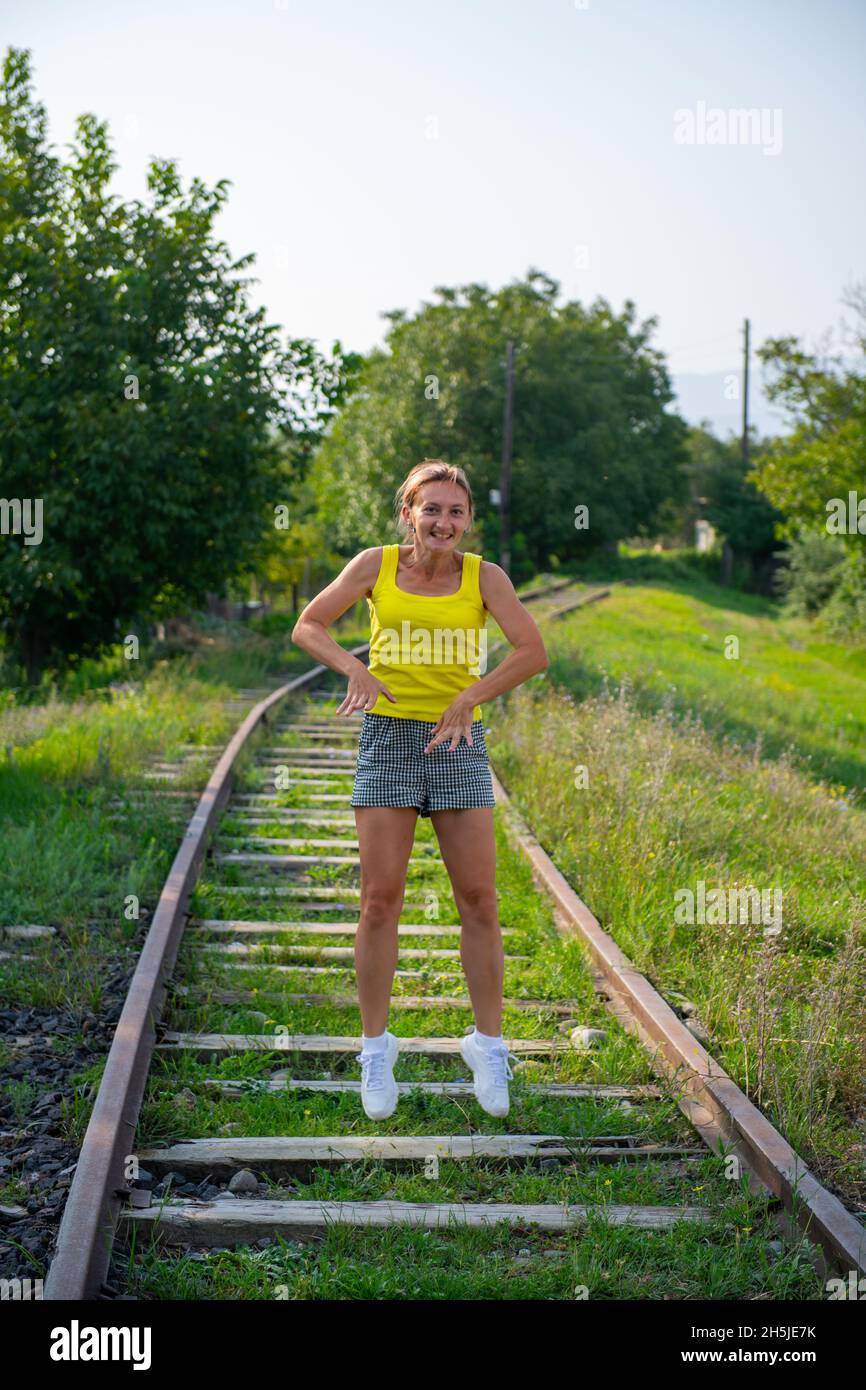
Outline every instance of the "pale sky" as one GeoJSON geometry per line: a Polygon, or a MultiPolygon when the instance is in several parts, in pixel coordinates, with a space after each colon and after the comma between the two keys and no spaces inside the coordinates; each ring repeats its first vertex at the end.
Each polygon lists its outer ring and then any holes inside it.
{"type": "MultiPolygon", "coordinates": [[[[668,353],[673,374],[736,372],[742,363],[742,318],[751,319],[753,348],[770,336],[794,333],[810,347],[846,313],[839,301],[847,283],[866,278],[866,0],[726,0],[577,0],[369,0],[364,5],[342,0],[150,0],[144,5],[109,4],[104,0],[2,0],[2,43],[31,49],[36,95],[47,106],[50,140],[61,154],[83,110],[107,121],[118,167],[112,187],[122,197],[144,197],[147,158],[176,157],[183,181],[232,179],[229,202],[216,227],[235,256],[256,252],[251,298],[290,334],[365,351],[384,340],[382,310],[418,308],[437,286],[480,281],[497,288],[536,267],[558,280],[567,298],[605,297],[617,311],[631,297],[641,318],[659,316],[654,343],[668,353]],[[749,139],[732,114],[745,107],[759,113],[749,139]],[[685,120],[688,111],[696,129],[692,144],[676,140],[685,120]],[[727,143],[709,143],[707,122],[714,118],[727,143]]],[[[722,400],[722,375],[701,384],[721,414],[741,408],[722,400]]]]}

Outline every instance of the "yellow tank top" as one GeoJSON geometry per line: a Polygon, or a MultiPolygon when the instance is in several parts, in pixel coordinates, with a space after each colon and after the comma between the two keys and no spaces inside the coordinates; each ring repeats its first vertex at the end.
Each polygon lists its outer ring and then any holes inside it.
{"type": "MultiPolygon", "coordinates": [[[[371,623],[369,669],[393,694],[396,704],[380,692],[371,713],[435,722],[458,694],[481,678],[486,669],[486,609],[481,595],[479,580],[481,555],[464,553],[460,588],[457,593],[443,596],[414,595],[397,587],[396,576],[399,547],[393,544],[383,546],[379,574],[368,601],[371,623]]],[[[472,711],[473,720],[482,718],[479,704],[472,711]]]]}

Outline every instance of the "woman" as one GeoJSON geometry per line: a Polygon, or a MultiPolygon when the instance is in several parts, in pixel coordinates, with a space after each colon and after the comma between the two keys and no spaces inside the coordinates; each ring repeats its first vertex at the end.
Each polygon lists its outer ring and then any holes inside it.
{"type": "Polygon", "coordinates": [[[407,868],[419,813],[432,819],[461,920],[461,958],[474,1011],[475,1031],[461,1040],[461,1054],[473,1072],[475,1097],[489,1115],[508,1113],[508,1051],[501,1034],[504,962],[495,883],[494,797],[479,704],[515,687],[550,664],[538,629],[501,567],[457,548],[475,518],[471,488],[462,468],[427,459],[410,472],[396,493],[398,524],[408,543],[363,549],[305,608],[292,633],[292,640],[317,660],[348,677],[348,690],[336,713],[347,716],[364,709],[353,795],[361,868],[361,900],[354,959],[362,1024],[362,1102],[367,1116],[380,1120],[393,1113],[399,1092],[392,1073],[399,1043],[387,1026],[407,868]],[[365,594],[372,618],[369,667],[342,649],[325,629],[365,594]],[[487,612],[492,614],[514,649],[494,671],[480,677],[487,612]]]}

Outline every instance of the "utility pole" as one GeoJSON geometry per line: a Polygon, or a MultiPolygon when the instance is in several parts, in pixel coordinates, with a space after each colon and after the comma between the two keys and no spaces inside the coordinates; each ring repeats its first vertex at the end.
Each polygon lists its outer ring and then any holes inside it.
{"type": "MultiPolygon", "coordinates": [[[[743,393],[741,453],[744,473],[749,468],[748,413],[750,339],[750,321],[745,317],[744,322],[743,393]]],[[[734,554],[730,542],[726,540],[723,544],[721,574],[721,583],[727,585],[731,584],[733,577],[734,554]]]]}
{"type": "Polygon", "coordinates": [[[502,458],[500,481],[500,559],[503,570],[510,575],[510,500],[512,453],[514,366],[514,343],[510,339],[507,344],[506,363],[506,387],[504,417],[502,458]]]}
{"type": "Polygon", "coordinates": [[[742,430],[742,458],[744,469],[748,468],[749,458],[748,421],[749,362],[750,322],[747,317],[744,321],[744,355],[743,378],[743,407],[742,430]]]}

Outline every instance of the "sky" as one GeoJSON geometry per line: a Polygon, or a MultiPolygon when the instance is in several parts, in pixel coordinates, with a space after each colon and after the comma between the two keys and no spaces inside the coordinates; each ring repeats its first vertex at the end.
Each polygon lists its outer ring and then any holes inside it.
{"type": "MultiPolygon", "coordinates": [[[[847,285],[866,278],[866,0],[725,0],[440,0],[436,5],[415,0],[148,0],[147,5],[118,5],[99,0],[0,0],[2,47],[28,47],[55,152],[64,155],[82,111],[106,121],[118,168],[111,189],[123,198],[143,197],[150,158],[176,158],[183,182],[230,179],[233,187],[215,228],[235,256],[256,253],[250,296],[287,335],[364,351],[384,342],[387,310],[417,311],[439,285],[508,284],[536,267],[560,283],[563,296],[588,305],[600,295],[618,312],[630,298],[640,319],[659,319],[652,342],[667,354],[684,415],[738,430],[744,318],[750,318],[752,349],[768,338],[793,334],[810,350],[854,318],[841,301],[847,285]]],[[[762,429],[784,428],[785,416],[761,402],[762,369],[752,355],[753,418],[762,429]]]]}

